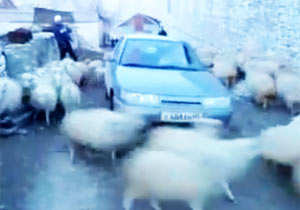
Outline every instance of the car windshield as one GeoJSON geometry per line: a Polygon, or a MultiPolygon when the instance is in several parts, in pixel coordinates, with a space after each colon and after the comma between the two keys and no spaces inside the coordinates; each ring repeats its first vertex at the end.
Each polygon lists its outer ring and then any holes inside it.
{"type": "Polygon", "coordinates": [[[192,70],[190,71],[204,70],[205,69],[198,59],[195,54],[189,46],[182,42],[169,41],[167,40],[131,39],[133,40],[127,40],[125,46],[121,60],[121,65],[126,66],[135,66],[139,67],[152,68],[174,70],[192,70]]]}

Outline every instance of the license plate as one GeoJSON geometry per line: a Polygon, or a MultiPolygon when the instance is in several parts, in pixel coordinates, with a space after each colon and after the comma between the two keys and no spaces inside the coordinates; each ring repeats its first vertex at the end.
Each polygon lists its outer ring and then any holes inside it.
{"type": "Polygon", "coordinates": [[[202,113],[177,113],[163,112],[161,115],[161,120],[167,122],[190,122],[201,121],[201,120],[203,117],[202,113]]]}

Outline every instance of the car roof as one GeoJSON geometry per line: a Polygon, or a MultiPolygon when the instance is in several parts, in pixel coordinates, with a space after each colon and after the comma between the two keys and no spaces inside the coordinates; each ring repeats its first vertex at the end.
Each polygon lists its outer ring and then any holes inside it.
{"type": "Polygon", "coordinates": [[[125,34],[124,39],[128,40],[126,39],[143,39],[148,40],[146,39],[151,40],[149,39],[153,40],[157,40],[172,41],[178,42],[180,41],[173,38],[171,38],[167,36],[155,35],[151,34],[139,33],[135,33],[133,34],[126,35],[125,34]]]}

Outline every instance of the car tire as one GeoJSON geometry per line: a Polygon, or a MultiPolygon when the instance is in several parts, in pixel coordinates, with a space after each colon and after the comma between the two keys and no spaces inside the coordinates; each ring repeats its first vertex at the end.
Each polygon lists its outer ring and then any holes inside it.
{"type": "Polygon", "coordinates": [[[223,128],[228,129],[230,126],[231,119],[231,115],[227,117],[223,120],[223,128]]]}
{"type": "Polygon", "coordinates": [[[111,90],[109,98],[109,109],[112,111],[114,111],[115,107],[114,100],[114,94],[112,90],[111,90]]]}

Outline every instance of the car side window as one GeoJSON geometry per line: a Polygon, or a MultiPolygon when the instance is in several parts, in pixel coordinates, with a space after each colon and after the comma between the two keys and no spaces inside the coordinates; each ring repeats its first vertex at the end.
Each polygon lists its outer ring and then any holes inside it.
{"type": "Polygon", "coordinates": [[[124,38],[122,37],[119,41],[115,47],[114,52],[114,57],[118,59],[120,55],[121,46],[123,42],[124,38]]]}
{"type": "Polygon", "coordinates": [[[186,55],[188,62],[192,65],[199,66],[203,67],[204,66],[202,62],[201,62],[193,48],[187,43],[185,42],[183,42],[183,44],[186,55]]]}
{"type": "Polygon", "coordinates": [[[190,53],[187,46],[184,44],[184,50],[186,58],[189,64],[193,63],[192,62],[192,60],[190,54],[190,53]]]}

